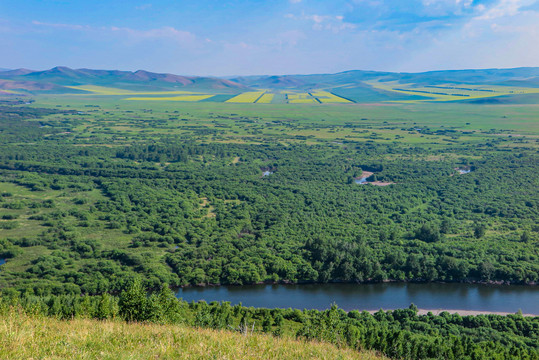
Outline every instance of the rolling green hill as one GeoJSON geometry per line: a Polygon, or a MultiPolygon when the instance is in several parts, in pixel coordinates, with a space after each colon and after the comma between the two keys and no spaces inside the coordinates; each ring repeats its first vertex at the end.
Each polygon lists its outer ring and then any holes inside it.
{"type": "MultiPolygon", "coordinates": [[[[59,66],[48,70],[40,71],[33,71],[25,69],[14,70],[0,73],[0,79],[16,81],[20,85],[14,89],[29,90],[42,90],[36,88],[35,83],[39,83],[48,90],[53,87],[62,92],[72,92],[67,86],[86,85],[94,85],[116,87],[124,89],[167,90],[180,88],[185,89],[203,89],[207,91],[215,91],[226,92],[231,89],[240,93],[244,86],[226,79],[192,76],[182,76],[170,74],[161,74],[140,70],[134,72],[128,71],[108,70],[74,69],[59,66]]],[[[4,88],[0,83],[0,89],[4,88]]]]}
{"type": "MultiPolygon", "coordinates": [[[[134,71],[75,69],[60,66],[48,70],[40,71],[21,69],[0,72],[0,91],[15,94],[66,94],[121,96],[127,91],[131,92],[126,100],[204,101],[223,102],[298,103],[345,103],[451,101],[465,101],[473,103],[478,99],[496,98],[496,100],[482,101],[478,103],[522,103],[521,96],[539,94],[539,68],[531,68],[435,71],[420,73],[399,73],[353,70],[332,74],[247,76],[227,78],[188,76],[150,72],[142,70],[134,71]],[[230,96],[251,93],[232,100],[230,96]],[[189,93],[196,97],[177,96],[189,93]],[[90,86],[102,87],[98,91],[90,86]],[[176,92],[173,97],[170,92],[176,92]],[[265,98],[259,101],[265,93],[265,98]]],[[[525,103],[536,102],[537,96],[526,96],[525,103]]]]}

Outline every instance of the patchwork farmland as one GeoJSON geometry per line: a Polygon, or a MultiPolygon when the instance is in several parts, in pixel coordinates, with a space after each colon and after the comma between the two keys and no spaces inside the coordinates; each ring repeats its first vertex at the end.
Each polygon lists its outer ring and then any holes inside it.
{"type": "Polygon", "coordinates": [[[87,98],[103,100],[134,102],[204,102],[238,104],[292,104],[316,106],[329,104],[348,105],[355,103],[372,104],[464,102],[484,104],[514,104],[518,103],[533,104],[539,100],[539,78],[533,69],[514,69],[508,74],[501,72],[496,81],[477,70],[473,78],[468,78],[457,72],[446,72],[427,74],[378,73],[355,71],[338,74],[269,76],[256,76],[227,79],[151,73],[143,71],[131,72],[106,72],[83,69],[76,70],[60,67],[42,73],[34,72],[24,75],[8,74],[0,78],[0,92],[5,95],[26,96],[53,94],[82,99],[87,98]]]}
{"type": "MultiPolygon", "coordinates": [[[[181,91],[137,91],[89,85],[87,86],[75,86],[69,87],[82,92],[71,96],[83,96],[88,95],[110,97],[118,97],[122,100],[133,101],[168,101],[191,102],[205,101],[247,104],[251,103],[264,104],[350,104],[361,101],[352,94],[348,94],[346,86],[329,91],[320,89],[304,91],[296,90],[269,90],[247,91],[235,94],[227,94],[181,91]]],[[[374,81],[363,83],[374,90],[386,93],[402,94],[404,98],[379,102],[396,103],[446,102],[478,100],[518,95],[539,95],[539,88],[502,86],[444,84],[440,85],[421,85],[410,83],[400,83],[396,81],[374,81]]]]}
{"type": "Polygon", "coordinates": [[[380,81],[365,82],[374,88],[381,90],[414,96],[420,96],[424,99],[402,100],[396,102],[440,102],[485,99],[495,97],[516,95],[539,94],[539,88],[505,86],[487,85],[452,84],[430,85],[419,85],[412,83],[401,83],[397,81],[380,82],[380,81]]]}

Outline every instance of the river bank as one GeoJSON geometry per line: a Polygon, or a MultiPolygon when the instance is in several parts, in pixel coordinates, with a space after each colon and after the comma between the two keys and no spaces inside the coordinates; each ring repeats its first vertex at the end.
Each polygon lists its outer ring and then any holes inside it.
{"type": "Polygon", "coordinates": [[[295,281],[283,280],[275,281],[267,280],[254,283],[240,284],[202,283],[194,285],[192,284],[181,285],[172,287],[173,289],[190,288],[218,287],[225,286],[235,286],[240,287],[245,286],[268,285],[314,285],[337,284],[345,284],[366,285],[390,283],[411,284],[464,284],[502,286],[535,286],[539,285],[536,281],[522,282],[513,282],[506,280],[477,280],[471,279],[448,281],[434,280],[436,281],[416,280],[408,280],[392,279],[378,280],[368,279],[363,281],[348,281],[334,280],[326,282],[310,281],[295,281]]]}
{"type": "MultiPolygon", "coordinates": [[[[499,315],[503,316],[510,315],[516,315],[517,313],[506,312],[490,311],[477,311],[473,310],[451,309],[418,309],[417,315],[428,315],[430,312],[434,315],[439,315],[444,312],[447,312],[451,314],[458,314],[462,316],[467,316],[488,315],[499,315]]],[[[526,314],[523,313],[519,315],[527,317],[535,317],[539,316],[539,314],[526,314]]],[[[379,310],[370,310],[369,313],[374,314],[379,310]]],[[[392,311],[396,309],[382,309],[385,311],[392,311]]]]}

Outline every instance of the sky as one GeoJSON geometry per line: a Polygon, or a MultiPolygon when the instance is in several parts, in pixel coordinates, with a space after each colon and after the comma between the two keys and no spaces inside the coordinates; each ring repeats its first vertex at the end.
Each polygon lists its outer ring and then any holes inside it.
{"type": "Polygon", "coordinates": [[[368,70],[410,72],[450,69],[539,66],[539,0],[242,0],[120,0],[0,0],[0,68],[26,68],[40,70],[58,66],[77,68],[133,70],[140,69],[186,75],[234,76],[239,75],[332,73],[349,70],[368,70]]]}

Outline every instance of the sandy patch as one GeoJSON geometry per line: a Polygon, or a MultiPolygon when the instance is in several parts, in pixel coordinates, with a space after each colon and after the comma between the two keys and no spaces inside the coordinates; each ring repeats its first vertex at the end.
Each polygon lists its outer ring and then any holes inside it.
{"type": "Polygon", "coordinates": [[[379,181],[376,181],[368,183],[375,186],[386,186],[391,185],[396,183],[392,182],[387,182],[379,181]]]}
{"type": "Polygon", "coordinates": [[[360,176],[355,179],[359,179],[358,180],[363,178],[367,178],[373,175],[375,173],[367,171],[362,171],[362,172],[361,176],[360,176]]]}
{"type": "MultiPolygon", "coordinates": [[[[427,315],[430,311],[434,315],[438,315],[443,312],[447,312],[451,314],[458,314],[462,316],[467,316],[472,315],[470,316],[485,315],[500,315],[504,316],[509,315],[514,315],[517,313],[505,312],[479,311],[471,310],[447,309],[418,309],[418,315],[427,315]]],[[[530,317],[535,317],[539,315],[535,314],[522,314],[523,316],[530,317]]],[[[369,313],[374,314],[379,310],[370,310],[369,313]]],[[[385,310],[383,311],[388,311],[391,309],[385,310]]]]}
{"type": "MultiPolygon", "coordinates": [[[[456,313],[463,316],[472,315],[474,316],[479,315],[503,315],[503,316],[512,314],[513,315],[517,313],[503,312],[480,311],[469,310],[447,309],[419,309],[418,312],[419,315],[425,315],[429,312],[433,313],[434,315],[438,315],[445,311],[452,314],[456,313]]],[[[533,314],[521,314],[524,316],[529,316],[534,317],[539,315],[533,314]]]]}

